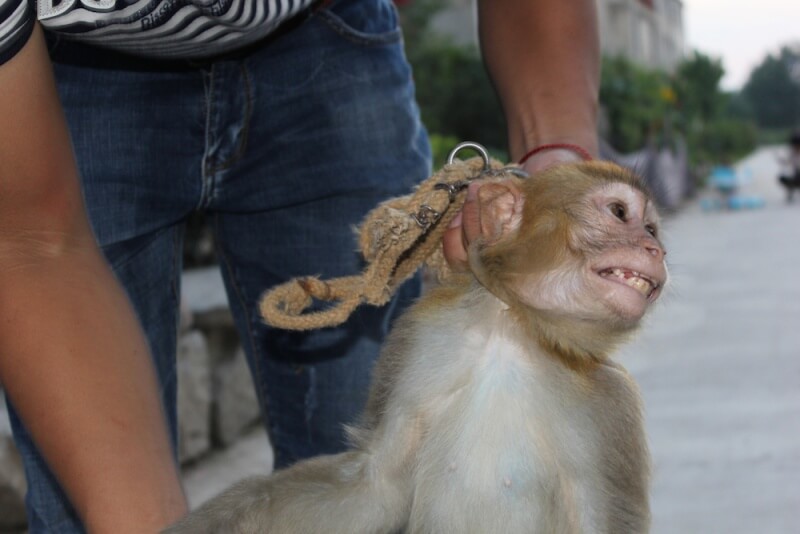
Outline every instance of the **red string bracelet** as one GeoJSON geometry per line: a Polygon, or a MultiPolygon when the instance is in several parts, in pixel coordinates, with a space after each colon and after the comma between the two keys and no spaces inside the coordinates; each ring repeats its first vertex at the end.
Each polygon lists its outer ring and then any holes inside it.
{"type": "Polygon", "coordinates": [[[587,150],[577,145],[568,143],[554,143],[548,144],[541,145],[529,151],[519,160],[518,164],[522,165],[530,158],[536,154],[543,151],[553,149],[563,149],[572,151],[579,155],[583,160],[588,161],[593,159],[587,150]]]}

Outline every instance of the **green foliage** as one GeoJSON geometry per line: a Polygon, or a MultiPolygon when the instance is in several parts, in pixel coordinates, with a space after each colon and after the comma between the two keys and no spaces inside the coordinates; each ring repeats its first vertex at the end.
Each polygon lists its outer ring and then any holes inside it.
{"type": "Polygon", "coordinates": [[[775,145],[786,144],[792,133],[792,130],[785,128],[779,128],[775,129],[767,128],[758,128],[758,143],[762,145],[775,145]]]}
{"type": "Polygon", "coordinates": [[[608,140],[616,149],[627,152],[639,149],[661,132],[670,120],[673,107],[674,94],[667,75],[662,72],[640,68],[622,57],[603,59],[600,93],[600,101],[605,111],[608,122],[608,140]]]}
{"type": "Polygon", "coordinates": [[[683,116],[704,121],[712,120],[719,116],[725,105],[726,99],[719,89],[719,84],[724,74],[724,69],[720,61],[696,51],[678,66],[673,82],[677,99],[680,103],[683,116]]]}
{"type": "Polygon", "coordinates": [[[750,104],[737,93],[724,93],[718,86],[725,72],[720,61],[699,52],[695,51],[682,62],[678,67],[672,81],[676,93],[678,110],[676,124],[676,128],[686,136],[689,148],[691,161],[696,164],[729,164],[750,152],[757,144],[757,131],[751,117],[750,104]]]}
{"type": "Polygon", "coordinates": [[[406,51],[409,56],[413,54],[419,44],[424,42],[430,34],[429,29],[429,24],[434,15],[445,7],[445,0],[412,0],[398,5],[398,11],[406,45],[406,51]]]}
{"type": "Polygon", "coordinates": [[[442,147],[441,162],[457,142],[467,140],[479,142],[489,149],[494,157],[500,158],[507,143],[506,127],[503,112],[482,62],[478,50],[455,45],[446,39],[428,30],[428,23],[433,15],[444,6],[443,0],[416,0],[402,6],[400,12],[404,30],[407,57],[413,68],[417,98],[423,122],[431,133],[433,143],[456,140],[456,142],[442,147]]]}
{"type": "Polygon", "coordinates": [[[444,40],[430,38],[409,52],[409,59],[413,66],[419,104],[423,121],[430,131],[461,140],[473,140],[490,147],[506,147],[506,127],[503,112],[477,51],[472,49],[455,46],[444,40]]]}
{"type": "Polygon", "coordinates": [[[697,164],[730,164],[750,153],[757,144],[758,132],[753,122],[734,118],[716,118],[702,124],[702,128],[693,129],[687,136],[692,161],[697,164]]]}
{"type": "Polygon", "coordinates": [[[719,89],[719,83],[725,72],[720,62],[699,52],[695,52],[680,64],[672,77],[662,72],[639,67],[622,58],[604,59],[600,98],[609,123],[608,140],[617,149],[625,152],[639,149],[648,143],[659,144],[672,143],[675,135],[686,137],[691,161],[695,164],[710,164],[730,162],[752,150],[756,143],[757,135],[748,102],[736,94],[726,94],[719,89]]]}
{"type": "Polygon", "coordinates": [[[429,136],[433,159],[433,169],[440,169],[446,162],[449,154],[456,145],[461,141],[457,138],[453,136],[448,136],[432,133],[429,136]]]}
{"type": "MultiPolygon", "coordinates": [[[[696,163],[717,163],[730,161],[754,148],[757,136],[751,120],[754,112],[751,101],[741,95],[724,93],[718,88],[725,71],[719,61],[694,51],[676,70],[674,75],[640,67],[622,58],[604,58],[603,63],[600,98],[609,129],[602,133],[616,149],[625,152],[638,150],[648,144],[673,143],[677,134],[687,139],[692,161],[696,163]]],[[[423,121],[429,130],[437,169],[443,164],[449,152],[458,141],[471,140],[483,143],[499,160],[507,157],[499,148],[507,146],[507,133],[503,112],[477,50],[457,46],[428,30],[428,21],[444,4],[443,0],[416,0],[402,6],[400,10],[406,41],[406,53],[413,68],[418,100],[423,121]]]]}
{"type": "Polygon", "coordinates": [[[754,122],[754,112],[750,103],[744,95],[740,92],[725,93],[725,104],[722,112],[724,116],[735,118],[745,121],[754,122]]]}
{"type": "Polygon", "coordinates": [[[779,56],[768,55],[760,65],[753,70],[743,89],[743,93],[752,108],[759,125],[768,128],[791,128],[800,125],[800,76],[792,77],[792,70],[800,71],[800,45],[794,49],[787,47],[782,48],[779,56]]]}

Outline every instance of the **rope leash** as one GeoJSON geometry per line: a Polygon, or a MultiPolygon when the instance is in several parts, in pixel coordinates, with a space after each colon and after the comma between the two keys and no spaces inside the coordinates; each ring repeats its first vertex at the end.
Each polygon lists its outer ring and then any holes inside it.
{"type": "Polygon", "coordinates": [[[390,199],[380,204],[367,214],[359,229],[359,248],[367,264],[362,274],[325,280],[314,277],[295,278],[270,290],[261,298],[260,311],[267,325],[290,330],[306,330],[339,325],[345,321],[360,304],[380,306],[387,303],[399,286],[426,263],[442,280],[451,273],[443,256],[441,241],[442,235],[464,204],[469,183],[479,179],[528,176],[516,165],[504,166],[499,162],[490,158],[486,150],[476,143],[467,142],[457,145],[450,154],[447,165],[418,186],[412,194],[390,199]],[[464,161],[455,159],[456,154],[465,148],[477,151],[481,155],[464,161]],[[305,312],[315,301],[331,303],[326,309],[305,312]]]}

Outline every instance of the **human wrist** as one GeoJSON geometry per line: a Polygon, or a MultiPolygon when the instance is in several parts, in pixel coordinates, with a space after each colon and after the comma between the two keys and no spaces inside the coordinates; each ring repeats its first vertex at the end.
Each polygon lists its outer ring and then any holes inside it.
{"type": "MultiPolygon", "coordinates": [[[[511,161],[519,162],[532,151],[540,147],[549,146],[559,150],[555,145],[568,145],[580,147],[593,158],[599,157],[599,138],[597,132],[596,113],[592,111],[592,107],[587,105],[588,109],[584,110],[581,106],[577,106],[569,110],[559,109],[541,117],[527,113],[518,113],[509,120],[508,136],[511,161]]],[[[533,157],[538,159],[541,155],[537,154],[533,157]]],[[[560,102],[552,105],[558,106],[560,102]]]]}
{"type": "Polygon", "coordinates": [[[555,165],[566,163],[575,163],[583,161],[589,161],[596,158],[597,150],[592,151],[582,146],[575,143],[564,143],[558,142],[539,145],[528,151],[518,160],[518,164],[525,170],[530,173],[534,173],[539,172],[555,165]]]}
{"type": "Polygon", "coordinates": [[[538,155],[548,151],[553,151],[568,152],[584,161],[589,161],[593,159],[593,157],[588,150],[579,145],[572,143],[567,143],[560,142],[556,143],[550,143],[537,146],[528,151],[519,159],[518,164],[523,165],[529,160],[538,155]]]}

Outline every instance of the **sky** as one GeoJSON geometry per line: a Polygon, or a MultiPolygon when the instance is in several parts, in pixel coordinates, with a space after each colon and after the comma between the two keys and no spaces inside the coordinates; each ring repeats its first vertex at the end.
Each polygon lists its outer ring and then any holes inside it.
{"type": "Polygon", "coordinates": [[[726,74],[721,83],[724,90],[738,90],[745,84],[752,69],[760,64],[769,53],[777,54],[781,46],[792,43],[800,43],[800,0],[683,0],[684,10],[684,25],[687,51],[696,50],[722,61],[726,74]]]}

